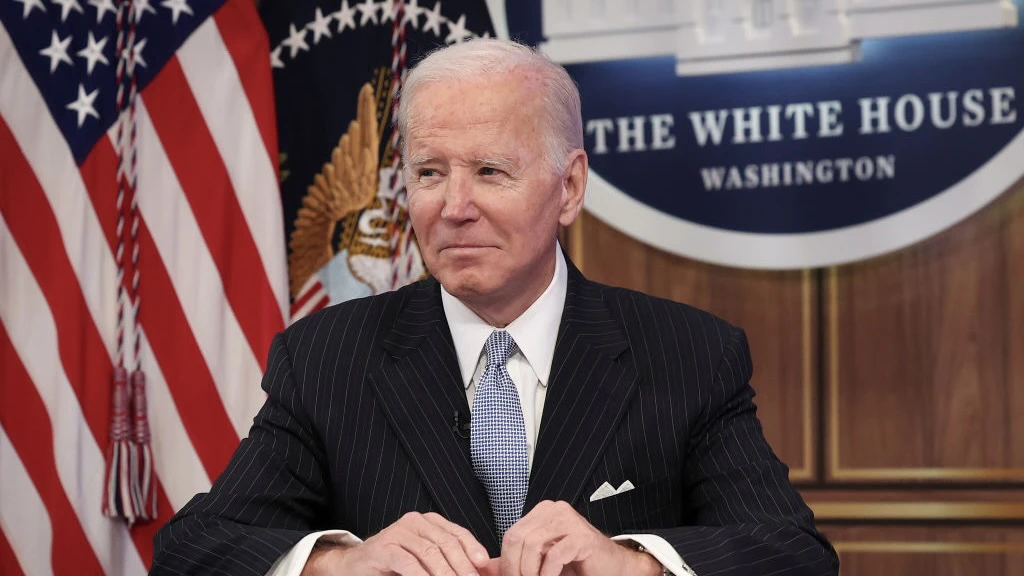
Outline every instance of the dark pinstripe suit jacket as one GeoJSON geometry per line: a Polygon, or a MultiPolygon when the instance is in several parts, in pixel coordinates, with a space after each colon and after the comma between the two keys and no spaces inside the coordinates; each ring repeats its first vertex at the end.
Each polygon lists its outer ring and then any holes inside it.
{"type": "MultiPolygon", "coordinates": [[[[671,543],[698,575],[835,575],[838,559],[828,542],[814,529],[812,514],[787,480],[787,470],[764,440],[748,383],[752,369],[744,332],[713,316],[684,305],[587,281],[570,263],[567,292],[532,469],[525,511],[544,499],[569,501],[594,525],[608,534],[651,531],[671,543]],[[592,503],[588,497],[605,481],[616,487],[629,479],[636,489],[592,503]]],[[[452,433],[453,412],[470,413],[437,282],[431,278],[398,291],[334,306],[299,322],[274,339],[262,387],[269,395],[252,428],[209,493],[197,495],[157,535],[153,574],[262,574],[309,531],[342,527],[366,539],[410,511],[434,511],[471,530],[494,557],[499,553],[488,500],[472,469],[468,441],[452,433]]]]}

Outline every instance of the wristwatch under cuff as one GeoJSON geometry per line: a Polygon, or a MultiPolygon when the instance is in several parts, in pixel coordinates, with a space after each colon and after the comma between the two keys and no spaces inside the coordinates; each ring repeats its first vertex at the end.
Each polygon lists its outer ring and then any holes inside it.
{"type": "MultiPolygon", "coordinates": [[[[651,552],[642,545],[638,543],[635,543],[635,550],[639,552],[646,553],[654,557],[653,554],[649,554],[651,552]]],[[[674,574],[662,565],[662,576],[675,576],[674,574]]],[[[654,560],[657,560],[656,556],[654,560]]]]}

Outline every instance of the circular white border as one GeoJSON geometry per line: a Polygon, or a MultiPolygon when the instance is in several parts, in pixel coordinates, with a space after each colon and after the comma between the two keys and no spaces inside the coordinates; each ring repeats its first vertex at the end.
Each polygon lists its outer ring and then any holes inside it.
{"type": "Polygon", "coordinates": [[[796,234],[768,234],[730,231],[694,223],[659,211],[625,194],[594,171],[590,169],[585,204],[586,209],[612,227],[643,242],[680,256],[727,266],[758,269],[797,269],[832,266],[875,257],[913,244],[958,223],[986,205],[1014,185],[1024,173],[1024,130],[1001,150],[975,171],[946,190],[922,202],[895,213],[866,223],[825,231],[796,234]]]}

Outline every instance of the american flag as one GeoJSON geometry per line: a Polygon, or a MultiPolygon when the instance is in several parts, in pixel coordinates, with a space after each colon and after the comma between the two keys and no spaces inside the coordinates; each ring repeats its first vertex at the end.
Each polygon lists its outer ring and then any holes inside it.
{"type": "Polygon", "coordinates": [[[288,295],[282,211],[276,166],[277,146],[268,40],[252,0],[0,0],[0,487],[0,574],[144,574],[151,561],[153,532],[197,492],[205,491],[225,465],[264,398],[259,383],[271,337],[285,325],[288,295]],[[122,356],[131,370],[137,333],[139,366],[145,374],[157,494],[158,519],[132,525],[103,515],[106,459],[111,423],[112,375],[122,356]],[[126,181],[138,205],[138,222],[129,217],[118,235],[118,197],[126,181]],[[125,77],[133,78],[139,96],[129,108],[125,77]],[[119,242],[138,260],[117,259],[119,242]],[[138,305],[139,331],[135,330],[131,312],[138,305]],[[125,334],[123,354],[117,337],[125,334]]]}

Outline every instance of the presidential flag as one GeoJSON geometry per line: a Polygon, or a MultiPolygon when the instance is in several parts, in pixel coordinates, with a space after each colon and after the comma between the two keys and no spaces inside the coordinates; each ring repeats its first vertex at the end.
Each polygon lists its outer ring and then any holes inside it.
{"type": "Polygon", "coordinates": [[[281,181],[288,248],[292,322],[332,303],[395,289],[427,275],[409,221],[405,190],[396,151],[397,137],[392,124],[403,78],[410,67],[432,49],[474,38],[495,35],[488,8],[484,0],[297,0],[263,0],[260,9],[270,40],[280,139],[281,181]]]}
{"type": "Polygon", "coordinates": [[[152,558],[152,536],[158,527],[221,472],[264,399],[259,384],[271,338],[285,326],[288,309],[286,257],[277,167],[277,144],[268,41],[253,0],[0,0],[0,549],[0,574],[144,574],[152,558]],[[113,396],[115,369],[144,376],[113,396]],[[113,435],[125,452],[108,477],[113,435]]]}

